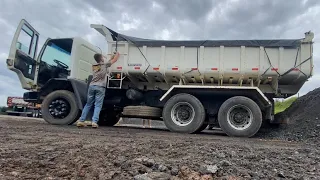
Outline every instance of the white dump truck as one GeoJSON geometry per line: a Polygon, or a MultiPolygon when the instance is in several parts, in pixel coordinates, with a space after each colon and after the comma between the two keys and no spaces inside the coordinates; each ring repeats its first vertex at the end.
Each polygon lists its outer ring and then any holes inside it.
{"type": "Polygon", "coordinates": [[[23,88],[29,90],[24,95],[24,101],[41,103],[43,117],[48,123],[64,125],[72,124],[77,120],[86,101],[86,94],[91,74],[91,65],[94,61],[93,57],[94,53],[102,53],[109,59],[115,50],[121,53],[120,58],[110,69],[103,109],[100,114],[100,124],[111,126],[115,125],[121,117],[147,118],[158,120],[163,120],[168,129],[175,132],[188,133],[200,132],[209,125],[219,127],[230,136],[250,137],[257,133],[263,122],[280,123],[274,119],[274,98],[288,97],[297,93],[304,84],[313,74],[313,32],[306,32],[304,38],[296,39],[250,40],[202,40],[172,41],[144,39],[128,36],[118,33],[102,25],[91,24],[91,27],[98,31],[105,38],[108,48],[105,54],[97,47],[79,37],[51,39],[46,40],[37,57],[37,49],[39,34],[27,21],[21,20],[13,39],[7,63],[8,68],[17,73],[23,88]]]}

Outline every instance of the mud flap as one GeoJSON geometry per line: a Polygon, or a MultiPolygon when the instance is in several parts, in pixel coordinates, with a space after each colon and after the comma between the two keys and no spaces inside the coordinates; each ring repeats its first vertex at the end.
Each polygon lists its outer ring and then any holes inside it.
{"type": "Polygon", "coordinates": [[[285,114],[287,113],[279,113],[275,115],[274,116],[273,120],[270,120],[270,123],[273,124],[288,124],[289,122],[289,117],[285,114]]]}
{"type": "Polygon", "coordinates": [[[78,107],[82,111],[87,99],[87,83],[86,83],[83,81],[75,79],[68,79],[71,83],[76,99],[78,106],[78,107]]]}

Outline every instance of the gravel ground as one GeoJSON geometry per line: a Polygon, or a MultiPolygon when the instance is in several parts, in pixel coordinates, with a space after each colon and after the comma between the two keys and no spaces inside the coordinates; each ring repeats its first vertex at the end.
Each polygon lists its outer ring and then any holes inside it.
{"type": "Polygon", "coordinates": [[[138,179],[142,180],[153,179],[180,179],[184,180],[199,179],[205,180],[216,179],[280,179],[284,178],[291,179],[320,179],[320,149],[317,144],[276,140],[270,140],[255,138],[231,138],[224,135],[208,132],[194,135],[173,133],[160,129],[154,129],[127,127],[102,127],[98,129],[85,128],[79,129],[74,126],[52,126],[42,120],[34,119],[0,116],[0,179],[113,179],[138,179]]]}
{"type": "Polygon", "coordinates": [[[272,129],[262,129],[257,136],[263,138],[275,139],[279,139],[293,141],[301,141],[314,144],[320,144],[320,87],[299,98],[286,110],[278,115],[277,118],[288,119],[288,124],[282,125],[278,127],[268,127],[272,129]]]}

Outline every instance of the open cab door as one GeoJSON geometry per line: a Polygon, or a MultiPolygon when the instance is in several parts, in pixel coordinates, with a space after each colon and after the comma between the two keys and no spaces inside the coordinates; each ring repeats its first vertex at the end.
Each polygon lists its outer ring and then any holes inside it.
{"type": "Polygon", "coordinates": [[[36,59],[37,51],[37,47],[39,38],[39,34],[26,20],[22,19],[20,22],[14,35],[10,49],[9,56],[6,62],[9,69],[17,73],[23,89],[34,89],[36,85],[36,76],[38,69],[38,64],[36,59]]]}

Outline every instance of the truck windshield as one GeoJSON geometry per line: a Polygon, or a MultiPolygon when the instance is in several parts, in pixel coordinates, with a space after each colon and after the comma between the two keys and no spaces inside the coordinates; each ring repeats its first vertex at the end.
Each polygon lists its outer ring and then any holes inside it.
{"type": "Polygon", "coordinates": [[[54,66],[61,65],[65,65],[69,68],[66,69],[69,69],[70,63],[71,48],[68,44],[72,46],[72,43],[62,42],[61,41],[55,42],[58,40],[53,40],[48,43],[46,48],[42,56],[41,61],[45,62],[49,65],[54,66]]]}
{"type": "Polygon", "coordinates": [[[49,80],[53,78],[65,78],[69,75],[71,59],[71,53],[73,41],[73,39],[54,39],[49,41],[46,45],[45,49],[41,57],[38,79],[39,86],[44,84],[49,80]]]}

